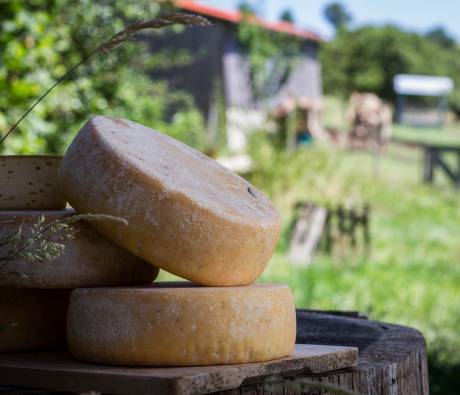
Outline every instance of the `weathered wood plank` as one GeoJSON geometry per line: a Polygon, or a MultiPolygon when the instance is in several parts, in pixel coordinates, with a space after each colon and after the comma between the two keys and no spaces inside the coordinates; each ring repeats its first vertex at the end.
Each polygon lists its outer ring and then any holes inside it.
{"type": "Polygon", "coordinates": [[[11,385],[28,387],[47,388],[53,390],[84,392],[94,391],[114,394],[145,395],[156,393],[163,393],[183,395],[196,394],[204,394],[238,387],[245,381],[263,377],[308,372],[317,373],[357,365],[357,348],[347,347],[302,344],[297,346],[292,356],[268,362],[236,365],[189,367],[150,368],[109,366],[83,363],[74,360],[66,353],[18,353],[0,354],[0,385],[11,385]]]}

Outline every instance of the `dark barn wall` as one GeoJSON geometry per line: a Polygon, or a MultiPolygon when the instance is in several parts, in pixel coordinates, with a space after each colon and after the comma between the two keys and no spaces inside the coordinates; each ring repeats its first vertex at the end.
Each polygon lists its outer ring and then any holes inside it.
{"type": "Polygon", "coordinates": [[[322,93],[321,66],[318,57],[318,49],[316,44],[306,42],[303,46],[301,54],[297,60],[293,69],[286,83],[282,88],[280,92],[280,96],[293,95],[304,98],[315,99],[322,99],[322,93]]]}
{"type": "MultiPolygon", "coordinates": [[[[208,27],[196,27],[188,28],[179,33],[172,32],[147,38],[150,50],[154,53],[162,50],[179,51],[187,50],[192,58],[191,64],[174,66],[164,69],[150,71],[150,75],[153,79],[166,80],[171,90],[182,90],[188,92],[194,97],[195,103],[208,122],[213,118],[213,102],[217,80],[225,99],[226,107],[251,108],[257,107],[251,87],[249,62],[246,54],[238,47],[236,25],[218,20],[211,20],[215,25],[208,27]]],[[[278,97],[293,95],[303,98],[319,99],[322,97],[321,68],[317,53],[317,43],[305,42],[295,67],[285,84],[281,88],[278,97]]]]}
{"type": "Polygon", "coordinates": [[[237,40],[235,31],[227,39],[223,61],[223,71],[224,87],[227,106],[232,107],[249,108],[254,107],[254,99],[252,93],[250,75],[250,65],[247,55],[241,52],[237,40]]]}
{"type": "Polygon", "coordinates": [[[192,27],[187,29],[180,33],[169,33],[152,37],[149,41],[150,50],[154,53],[161,50],[181,51],[185,50],[189,52],[192,58],[192,62],[188,65],[173,66],[169,68],[165,69],[151,71],[150,75],[152,79],[167,80],[169,87],[173,90],[182,90],[190,93],[194,97],[196,106],[200,109],[206,118],[208,117],[212,98],[213,88],[216,78],[222,78],[222,59],[226,41],[229,35],[229,31],[224,23],[216,23],[212,26],[208,27],[192,27]]]}

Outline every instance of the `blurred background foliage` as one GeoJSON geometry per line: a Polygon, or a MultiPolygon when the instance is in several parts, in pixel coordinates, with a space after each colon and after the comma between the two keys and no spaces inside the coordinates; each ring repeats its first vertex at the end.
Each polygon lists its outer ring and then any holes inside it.
{"type": "Polygon", "coordinates": [[[336,30],[334,38],[321,46],[320,57],[322,66],[324,90],[326,94],[348,98],[353,91],[372,92],[389,102],[394,102],[393,77],[397,74],[403,73],[410,74],[421,74],[447,76],[454,80],[455,88],[449,99],[450,110],[460,117],[460,48],[453,38],[441,27],[433,28],[424,34],[407,31],[400,27],[395,25],[376,26],[372,25],[353,28],[348,27],[352,17],[340,3],[332,3],[325,11],[325,15],[336,30]]]}
{"type": "MultiPolygon", "coordinates": [[[[162,81],[152,82],[145,73],[155,67],[167,67],[172,61],[187,62],[187,54],[150,54],[145,43],[138,42],[126,44],[112,52],[94,57],[87,65],[83,65],[69,80],[63,83],[25,119],[14,133],[0,148],[2,153],[31,154],[46,154],[63,153],[68,144],[90,114],[99,114],[124,116],[163,131],[199,148],[203,148],[204,138],[201,132],[204,128],[202,116],[195,108],[189,95],[184,92],[170,92],[162,81]],[[175,109],[174,114],[169,113],[171,108],[175,109]]],[[[35,0],[26,2],[19,0],[0,0],[1,9],[0,18],[0,89],[0,130],[5,132],[44,90],[92,50],[130,22],[140,19],[153,18],[160,12],[170,8],[170,3],[144,0],[133,1],[113,0],[103,0],[96,2],[88,0],[71,1],[65,0],[35,0]]]]}
{"type": "Polygon", "coordinates": [[[238,37],[239,43],[248,54],[249,65],[250,69],[252,88],[252,92],[258,102],[263,102],[263,100],[273,96],[278,92],[282,84],[286,82],[284,78],[286,77],[295,65],[296,60],[296,56],[299,52],[302,44],[300,40],[290,35],[281,33],[276,34],[259,25],[250,22],[253,14],[244,7],[242,7],[246,19],[238,25],[238,37]]]}

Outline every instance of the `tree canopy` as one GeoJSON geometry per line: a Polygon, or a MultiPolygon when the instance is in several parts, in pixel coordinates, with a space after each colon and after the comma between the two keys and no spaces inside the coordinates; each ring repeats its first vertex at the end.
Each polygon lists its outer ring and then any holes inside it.
{"type": "Polygon", "coordinates": [[[334,38],[322,45],[320,56],[322,62],[324,90],[326,94],[332,94],[347,97],[354,91],[364,91],[373,92],[388,101],[393,101],[395,96],[393,90],[393,77],[398,73],[421,74],[451,77],[455,83],[455,89],[449,98],[450,108],[459,115],[460,111],[460,47],[452,41],[444,30],[433,30],[425,35],[404,30],[394,25],[385,26],[364,26],[350,30],[340,29],[334,38]]]}
{"type": "MultiPolygon", "coordinates": [[[[62,153],[75,133],[90,115],[100,113],[127,117],[171,134],[196,146],[200,144],[194,131],[201,133],[204,128],[200,113],[194,107],[189,95],[179,92],[170,92],[164,82],[150,80],[145,73],[152,68],[167,67],[178,58],[175,54],[152,54],[143,41],[129,43],[109,53],[101,55],[79,69],[70,79],[62,84],[32,112],[0,148],[3,153],[62,153]],[[168,110],[172,103],[177,110],[171,118],[168,110]]],[[[2,3],[0,46],[0,132],[4,133],[45,89],[92,50],[133,20],[153,18],[162,10],[161,2],[142,0],[127,2],[123,0],[103,0],[96,2],[89,0],[37,0],[33,2],[12,0],[2,3]]]]}
{"type": "Polygon", "coordinates": [[[351,14],[348,12],[343,4],[339,2],[332,2],[325,7],[324,12],[325,17],[328,22],[333,26],[336,31],[342,28],[346,28],[352,20],[351,14]]]}
{"type": "Polygon", "coordinates": [[[284,21],[290,23],[295,23],[295,18],[293,13],[291,9],[284,9],[280,14],[279,20],[284,21]]]}

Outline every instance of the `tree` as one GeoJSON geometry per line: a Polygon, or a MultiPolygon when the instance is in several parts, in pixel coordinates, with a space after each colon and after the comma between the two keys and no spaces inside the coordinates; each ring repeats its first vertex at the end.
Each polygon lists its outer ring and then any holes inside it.
{"type": "Polygon", "coordinates": [[[444,28],[440,26],[441,27],[436,27],[428,31],[425,36],[429,39],[438,44],[446,48],[451,48],[455,47],[456,43],[454,39],[448,34],[444,28]]]}
{"type": "Polygon", "coordinates": [[[282,11],[279,18],[282,21],[284,21],[292,24],[295,23],[295,19],[292,10],[288,9],[286,9],[282,11]]]}
{"type": "Polygon", "coordinates": [[[238,9],[242,14],[247,15],[252,15],[256,14],[256,11],[254,6],[252,5],[247,1],[243,1],[238,5],[238,9]]]}
{"type": "Polygon", "coordinates": [[[337,32],[340,29],[346,28],[349,24],[351,22],[352,18],[350,14],[346,9],[344,5],[338,2],[333,2],[326,6],[324,10],[324,15],[326,19],[334,28],[337,32]]]}
{"type": "Polygon", "coordinates": [[[394,101],[393,79],[396,74],[403,73],[448,76],[454,79],[455,89],[449,98],[450,108],[460,115],[460,75],[458,71],[460,67],[460,47],[447,48],[439,43],[421,34],[405,31],[396,26],[388,25],[386,26],[365,26],[349,31],[339,31],[335,38],[321,46],[320,55],[323,71],[323,83],[325,93],[347,97],[354,91],[369,91],[388,101],[394,101]]]}
{"type": "MultiPolygon", "coordinates": [[[[134,43],[128,43],[109,53],[95,57],[89,64],[78,69],[71,79],[64,82],[30,114],[0,148],[3,153],[39,154],[62,153],[78,130],[91,114],[103,113],[107,115],[123,116],[148,125],[184,139],[195,138],[189,130],[204,130],[203,123],[189,96],[183,93],[170,92],[164,82],[151,80],[146,74],[155,64],[174,63],[175,54],[152,54],[148,49],[147,43],[141,41],[134,43]],[[172,103],[178,115],[169,119],[168,108],[172,103]]],[[[109,38],[131,21],[155,17],[163,8],[158,2],[139,0],[134,3],[121,0],[101,0],[96,3],[89,0],[37,0],[26,6],[22,0],[10,0],[2,5],[0,20],[2,31],[0,40],[0,132],[5,132],[44,90],[67,70],[77,63],[99,44],[109,38]]]]}

